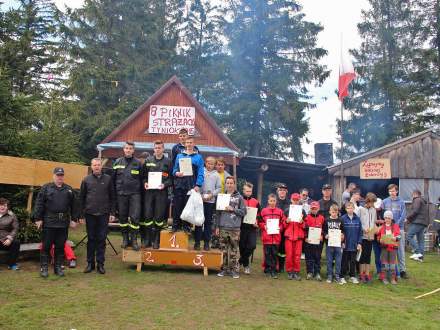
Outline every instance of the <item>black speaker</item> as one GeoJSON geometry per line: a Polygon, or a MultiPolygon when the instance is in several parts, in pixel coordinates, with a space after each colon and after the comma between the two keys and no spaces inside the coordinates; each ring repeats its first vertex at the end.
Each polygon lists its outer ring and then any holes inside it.
{"type": "Polygon", "coordinates": [[[327,165],[328,166],[334,164],[333,155],[333,147],[332,143],[317,143],[314,145],[315,159],[315,164],[323,165],[327,165]]]}

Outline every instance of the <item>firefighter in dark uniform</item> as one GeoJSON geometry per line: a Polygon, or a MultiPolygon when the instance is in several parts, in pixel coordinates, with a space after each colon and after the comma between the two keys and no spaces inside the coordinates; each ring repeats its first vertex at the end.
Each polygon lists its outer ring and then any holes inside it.
{"type": "Polygon", "coordinates": [[[140,160],[134,157],[135,146],[133,142],[126,142],[123,148],[124,156],[116,160],[113,165],[113,177],[115,185],[117,200],[118,217],[120,225],[123,240],[121,247],[124,248],[131,245],[134,250],[139,250],[139,246],[137,242],[137,238],[139,230],[139,223],[141,214],[142,172],[142,165],[140,160]]]}
{"type": "Polygon", "coordinates": [[[154,249],[158,249],[160,245],[160,232],[166,223],[168,210],[168,189],[172,184],[172,163],[170,159],[163,154],[164,150],[164,145],[162,141],[154,141],[154,155],[147,158],[143,167],[143,181],[145,190],[144,195],[144,214],[143,212],[144,221],[140,222],[141,227],[140,231],[142,240],[141,244],[143,248],[153,246],[154,249]],[[161,172],[161,184],[158,190],[149,187],[148,178],[150,172],[161,172]]]}
{"type": "MultiPolygon", "coordinates": [[[[284,183],[280,183],[277,187],[277,200],[276,207],[277,207],[284,211],[284,210],[290,206],[290,201],[287,196],[288,190],[288,186],[284,183]]],[[[278,259],[278,262],[279,272],[284,272],[285,258],[286,257],[285,250],[285,240],[284,233],[282,233],[281,237],[281,241],[277,255],[278,259]]]]}
{"type": "Polygon", "coordinates": [[[68,229],[69,225],[75,228],[78,217],[78,209],[72,187],[64,183],[64,172],[63,168],[58,167],[54,169],[53,182],[43,185],[37,197],[34,211],[33,218],[38,228],[42,228],[42,248],[40,256],[41,269],[39,274],[43,277],[48,277],[48,265],[51,246],[54,244],[54,273],[59,276],[65,276],[62,267],[64,259],[64,246],[68,236],[68,229]]]}

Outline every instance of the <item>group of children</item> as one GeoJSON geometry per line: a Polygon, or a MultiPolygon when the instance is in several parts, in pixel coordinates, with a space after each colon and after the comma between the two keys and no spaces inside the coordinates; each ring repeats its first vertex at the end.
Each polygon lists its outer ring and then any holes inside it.
{"type": "MultiPolygon", "coordinates": [[[[239,278],[239,264],[243,265],[246,274],[250,274],[249,259],[252,250],[240,249],[240,259],[237,258],[237,246],[247,246],[252,248],[256,245],[254,241],[248,244],[251,231],[256,238],[257,228],[260,229],[264,255],[263,266],[264,272],[273,279],[278,278],[278,273],[283,271],[279,256],[279,250],[284,246],[285,256],[285,268],[289,280],[300,280],[301,254],[305,253],[306,279],[321,281],[321,261],[322,251],[325,246],[327,270],[327,283],[347,284],[346,277],[353,284],[371,282],[370,264],[373,241],[379,242],[380,268],[376,270],[384,284],[397,284],[396,268],[398,247],[400,238],[400,228],[393,220],[394,216],[392,210],[385,210],[384,215],[375,208],[376,196],[372,193],[367,193],[363,207],[352,200],[344,203],[342,210],[334,201],[303,201],[299,193],[292,193],[289,206],[283,210],[279,205],[277,196],[271,193],[267,198],[267,206],[261,209],[257,200],[252,198],[252,184],[246,182],[243,188],[244,203],[238,202],[231,210],[219,211],[221,219],[223,213],[232,213],[235,222],[234,229],[237,233],[241,229],[240,235],[229,235],[222,246],[225,255],[223,267],[218,276],[225,276],[229,271],[234,278],[239,278]],[[257,223],[252,227],[237,220],[237,217],[243,217],[244,205],[258,208],[257,223]],[[298,205],[302,205],[302,214],[296,219],[289,218],[290,205],[298,205]]],[[[236,199],[242,198],[234,189],[235,179],[231,181],[229,192],[235,191],[236,199]]],[[[326,184],[323,188],[323,196],[331,187],[326,184]]],[[[229,225],[223,222],[218,225],[222,228],[229,225]]]]}

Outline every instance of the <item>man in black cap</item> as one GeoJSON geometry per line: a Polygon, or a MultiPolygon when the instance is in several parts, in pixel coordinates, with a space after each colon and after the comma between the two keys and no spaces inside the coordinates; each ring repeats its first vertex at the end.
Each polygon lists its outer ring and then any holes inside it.
{"type": "MultiPolygon", "coordinates": [[[[290,201],[287,196],[288,192],[288,188],[286,184],[285,183],[281,183],[277,185],[277,200],[276,207],[277,207],[284,211],[284,210],[289,208],[290,202],[290,201]]],[[[278,259],[279,272],[284,272],[285,259],[286,255],[285,250],[285,239],[283,231],[281,234],[281,240],[278,251],[277,255],[278,259]]]]}
{"type": "Polygon", "coordinates": [[[91,273],[95,268],[95,257],[96,255],[97,271],[101,274],[105,274],[105,270],[104,266],[106,241],[108,229],[108,221],[113,222],[115,219],[115,196],[114,185],[111,176],[106,174],[102,173],[102,160],[99,158],[94,158],[91,162],[92,173],[84,178],[81,184],[80,197],[82,215],[81,223],[85,219],[88,238],[87,247],[87,265],[83,273],[91,273]]]}
{"type": "Polygon", "coordinates": [[[141,213],[142,173],[142,164],[140,160],[134,157],[135,147],[133,142],[126,142],[123,148],[124,156],[117,159],[113,165],[113,179],[116,191],[118,216],[123,240],[121,247],[124,248],[131,245],[134,250],[139,250],[139,246],[137,242],[137,238],[139,231],[139,224],[141,213]]]}
{"type": "Polygon", "coordinates": [[[329,184],[324,184],[322,188],[322,197],[319,201],[320,207],[319,214],[321,214],[324,216],[324,220],[328,218],[330,214],[329,213],[330,208],[332,204],[338,205],[336,201],[335,201],[331,198],[332,192],[332,186],[329,184]]]}
{"type": "Polygon", "coordinates": [[[38,228],[42,228],[42,248],[40,256],[40,261],[41,265],[40,274],[44,278],[48,277],[48,265],[51,246],[54,244],[54,273],[59,276],[65,276],[62,268],[62,264],[64,260],[64,246],[68,236],[68,226],[76,227],[75,221],[78,219],[78,209],[75,204],[75,196],[72,187],[64,183],[64,169],[60,167],[54,168],[53,182],[43,185],[37,197],[34,210],[33,219],[38,228]]]}

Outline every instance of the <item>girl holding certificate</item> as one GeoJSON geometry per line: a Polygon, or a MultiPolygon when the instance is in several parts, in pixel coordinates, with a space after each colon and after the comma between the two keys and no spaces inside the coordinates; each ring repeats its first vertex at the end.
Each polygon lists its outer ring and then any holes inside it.
{"type": "Polygon", "coordinates": [[[275,194],[270,194],[268,197],[268,206],[261,211],[261,217],[258,224],[261,231],[261,235],[264,248],[264,263],[265,267],[264,272],[269,275],[274,279],[278,279],[276,270],[277,256],[279,245],[281,241],[281,233],[283,229],[286,218],[283,211],[279,208],[276,207],[277,200],[275,194]]]}

